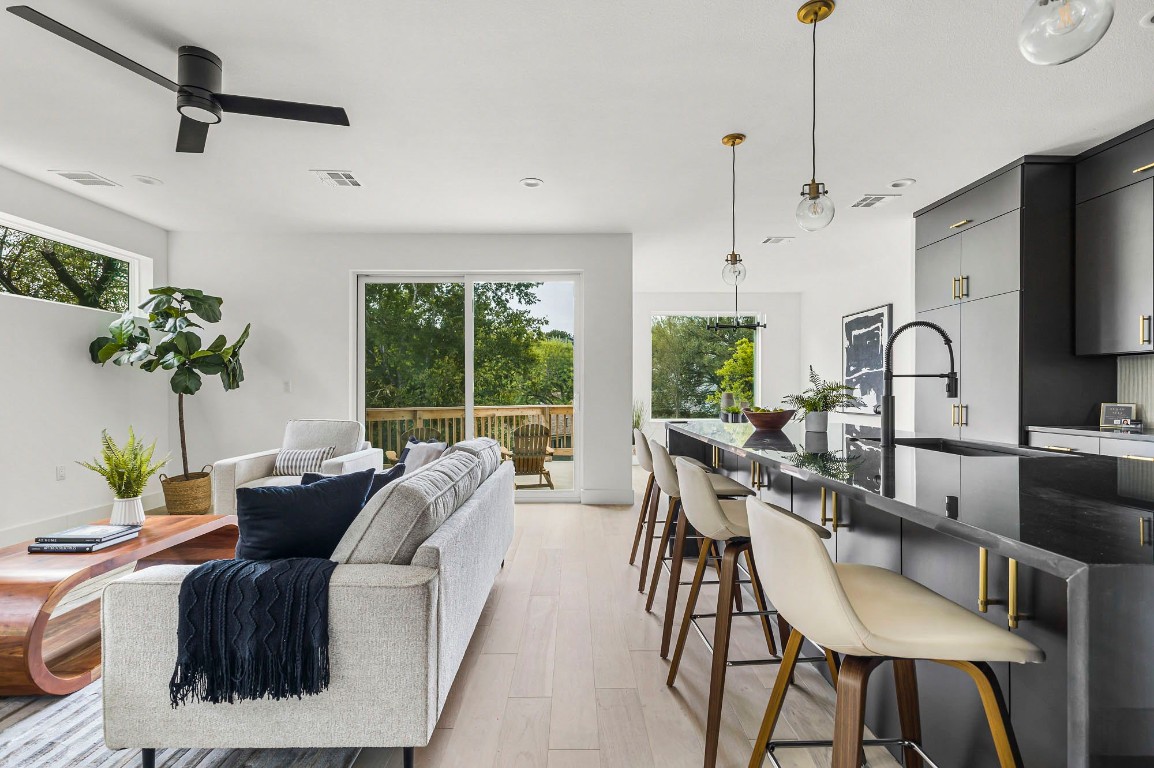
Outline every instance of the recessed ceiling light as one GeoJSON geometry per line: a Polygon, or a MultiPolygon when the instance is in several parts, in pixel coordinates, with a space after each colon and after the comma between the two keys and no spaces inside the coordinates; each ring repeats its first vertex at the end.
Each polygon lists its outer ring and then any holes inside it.
{"type": "Polygon", "coordinates": [[[889,184],[890,187],[896,189],[905,188],[915,184],[916,180],[912,178],[902,178],[894,181],[889,184]]]}
{"type": "Polygon", "coordinates": [[[544,182],[541,179],[533,177],[527,177],[520,180],[521,185],[527,188],[537,188],[542,186],[544,182]]]}
{"type": "Polygon", "coordinates": [[[142,184],[154,186],[159,185],[163,185],[163,181],[157,178],[145,175],[133,175],[132,178],[142,184]]]}

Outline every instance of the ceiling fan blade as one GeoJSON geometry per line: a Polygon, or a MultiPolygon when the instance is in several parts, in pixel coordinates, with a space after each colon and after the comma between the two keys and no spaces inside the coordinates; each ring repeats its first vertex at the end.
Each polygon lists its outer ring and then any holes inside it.
{"type": "Polygon", "coordinates": [[[178,85],[174,82],[76,31],[27,6],[13,6],[6,8],[9,12],[129,70],[175,92],[178,91],[178,85]]]}
{"type": "Polygon", "coordinates": [[[205,148],[207,136],[210,124],[194,120],[182,115],[177,140],[176,151],[184,153],[203,153],[205,148]]]}
{"type": "Polygon", "coordinates": [[[343,108],[260,98],[221,94],[214,94],[214,98],[224,111],[234,113],[345,126],[350,125],[346,112],[343,108]]]}

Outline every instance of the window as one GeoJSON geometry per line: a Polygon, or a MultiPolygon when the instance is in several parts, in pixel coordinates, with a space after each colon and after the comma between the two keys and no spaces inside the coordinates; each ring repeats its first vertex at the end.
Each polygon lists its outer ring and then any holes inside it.
{"type": "Polygon", "coordinates": [[[127,311],[130,305],[130,263],[126,260],[100,254],[6,226],[0,225],[0,292],[117,312],[127,311]]]}
{"type": "MultiPolygon", "coordinates": [[[[747,402],[754,404],[755,389],[756,330],[711,331],[708,327],[714,320],[710,317],[679,315],[655,315],[652,320],[652,391],[651,414],[654,419],[701,418],[718,415],[722,392],[733,392],[738,403],[747,402]]],[[[755,318],[747,317],[742,322],[755,322],[755,318]]]]}

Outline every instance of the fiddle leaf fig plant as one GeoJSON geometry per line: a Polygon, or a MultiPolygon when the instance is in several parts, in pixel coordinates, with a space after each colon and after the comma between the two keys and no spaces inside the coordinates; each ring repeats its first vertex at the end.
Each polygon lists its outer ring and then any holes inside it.
{"type": "Polygon", "coordinates": [[[139,307],[148,313],[147,325],[142,325],[130,310],[111,323],[108,335],[93,340],[89,346],[90,357],[96,364],[135,365],[148,372],[160,370],[171,372],[170,387],[178,397],[178,417],[183,471],[186,480],[189,474],[184,413],[184,396],[196,394],[201,388],[204,376],[218,375],[226,391],[238,388],[245,378],[239,353],[248,338],[251,326],[247,325],[234,343],[230,343],[220,334],[206,348],[196,330],[204,327],[198,322],[215,323],[220,321],[223,300],[198,290],[165,286],[149,290],[150,298],[139,307]]]}

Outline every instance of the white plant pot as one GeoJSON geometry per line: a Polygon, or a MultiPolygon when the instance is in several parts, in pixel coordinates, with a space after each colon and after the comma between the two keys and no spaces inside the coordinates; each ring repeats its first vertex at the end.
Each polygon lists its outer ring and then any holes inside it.
{"type": "Polygon", "coordinates": [[[828,412],[811,412],[806,414],[805,419],[805,425],[806,431],[813,432],[826,432],[828,428],[828,412]]]}
{"type": "Polygon", "coordinates": [[[145,521],[145,515],[141,496],[132,498],[124,499],[118,498],[114,500],[110,523],[114,525],[142,525],[145,521]]]}

